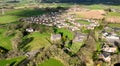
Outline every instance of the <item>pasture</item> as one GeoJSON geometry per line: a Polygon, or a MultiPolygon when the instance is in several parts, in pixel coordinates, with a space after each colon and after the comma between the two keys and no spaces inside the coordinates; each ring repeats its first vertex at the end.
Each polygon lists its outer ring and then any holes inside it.
{"type": "Polygon", "coordinates": [[[2,60],[0,60],[0,65],[5,66],[15,66],[26,58],[25,56],[19,56],[21,57],[10,58],[2,60]]]}
{"type": "Polygon", "coordinates": [[[41,66],[64,66],[60,61],[52,58],[50,59],[49,59],[46,61],[38,65],[41,66]]]}
{"type": "Polygon", "coordinates": [[[5,32],[8,30],[0,28],[0,46],[4,48],[9,50],[13,48],[12,47],[11,40],[12,36],[7,36],[6,37],[5,32]]]}
{"type": "Polygon", "coordinates": [[[35,32],[28,35],[29,36],[24,37],[24,38],[28,37],[26,38],[31,38],[31,41],[25,45],[26,46],[22,49],[26,49],[27,48],[29,50],[36,50],[40,48],[49,46],[50,45],[49,40],[50,34],[44,33],[42,34],[38,32],[35,32]]]}

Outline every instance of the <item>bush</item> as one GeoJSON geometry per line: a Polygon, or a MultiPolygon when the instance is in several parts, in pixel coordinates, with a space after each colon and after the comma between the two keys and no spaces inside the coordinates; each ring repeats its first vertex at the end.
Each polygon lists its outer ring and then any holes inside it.
{"type": "Polygon", "coordinates": [[[98,54],[99,56],[99,52],[94,52],[92,57],[93,59],[93,61],[100,59],[99,58],[98,54]]]}
{"type": "Polygon", "coordinates": [[[8,26],[7,24],[7,29],[10,30],[14,30],[19,26],[16,24],[9,24],[8,26]]]}
{"type": "Polygon", "coordinates": [[[14,38],[12,38],[11,42],[12,40],[12,45],[14,50],[17,50],[19,46],[22,42],[23,35],[21,31],[17,30],[14,38]]]}
{"type": "Polygon", "coordinates": [[[12,30],[8,31],[7,31],[3,34],[6,36],[11,36],[15,35],[15,32],[12,30]]]}

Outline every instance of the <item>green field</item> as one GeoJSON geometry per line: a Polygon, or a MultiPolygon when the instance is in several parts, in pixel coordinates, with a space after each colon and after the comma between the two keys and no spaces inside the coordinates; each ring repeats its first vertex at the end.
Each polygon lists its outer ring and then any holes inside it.
{"type": "Polygon", "coordinates": [[[114,28],[115,27],[120,28],[120,24],[117,24],[112,23],[108,24],[108,26],[114,28]]]}
{"type": "Polygon", "coordinates": [[[4,16],[0,16],[0,24],[11,23],[9,22],[14,22],[18,20],[18,17],[16,16],[6,15],[4,16]]]}
{"type": "MultiPolygon", "coordinates": [[[[36,16],[48,13],[50,12],[49,8],[48,9],[48,11],[45,11],[45,9],[42,9],[48,7],[54,8],[59,7],[67,7],[74,6],[73,4],[65,3],[50,3],[52,4],[47,3],[43,3],[41,4],[35,3],[32,5],[30,4],[26,1],[25,1],[22,3],[16,4],[16,8],[19,8],[17,9],[8,9],[7,12],[6,10],[4,15],[2,15],[0,13],[0,47],[2,47],[8,50],[12,51],[12,41],[13,41],[18,38],[16,38],[16,32],[14,31],[21,31],[18,33],[22,34],[18,37],[23,36],[20,39],[22,39],[19,43],[18,49],[23,50],[25,53],[26,55],[26,52],[38,50],[39,49],[45,47],[45,49],[43,49],[42,53],[52,45],[51,43],[54,43],[50,41],[50,37],[53,32],[57,34],[63,34],[62,39],[60,43],[55,43],[55,45],[57,45],[57,49],[61,51],[63,49],[60,49],[59,44],[60,44],[61,47],[63,42],[64,45],[64,41],[66,43],[64,48],[69,48],[70,52],[70,54],[66,52],[66,54],[70,55],[69,58],[72,55],[77,54],[78,51],[81,51],[81,56],[82,58],[82,55],[86,55],[86,59],[85,60],[89,62],[89,58],[91,62],[92,61],[94,61],[88,56],[92,56],[92,54],[88,51],[86,51],[86,47],[85,47],[81,50],[81,48],[85,42],[86,41],[80,42],[74,42],[72,41],[74,37],[74,32],[73,32],[66,28],[56,28],[56,33],[54,29],[56,27],[48,27],[44,25],[34,24],[25,24],[24,22],[24,26],[19,20],[22,18],[30,17],[32,16],[36,16]],[[27,28],[31,28],[30,27],[38,31],[30,33],[28,33],[24,30],[27,28]],[[38,5],[38,7],[43,7],[41,8],[36,8],[31,7],[30,9],[30,5],[33,6],[38,5]],[[10,35],[8,36],[9,31],[13,31],[14,33],[14,35],[10,35]],[[66,35],[69,38],[67,39],[66,40],[66,35]],[[21,35],[26,33],[24,36],[21,35]],[[17,29],[16,26],[19,26],[17,29]],[[13,38],[15,35],[15,39],[13,38]],[[11,29],[12,27],[13,29],[13,30],[11,29]],[[12,24],[14,23],[15,25],[12,24]],[[9,30],[7,29],[10,28],[9,30]],[[67,43],[68,40],[68,45],[67,43]],[[71,46],[69,45],[72,44],[71,46]],[[70,41],[72,42],[69,42],[70,41]]],[[[1,60],[0,61],[0,66],[15,66],[25,59],[27,58],[25,57],[26,56],[20,56],[13,58],[8,58],[1,60]]],[[[75,4],[92,10],[102,10],[110,8],[115,8],[120,9],[120,6],[114,6],[110,5],[110,6],[102,4],[95,4],[89,5],[75,4]]],[[[58,60],[54,58],[51,58],[45,61],[44,61],[37,66],[65,66],[62,60],[58,60]]],[[[113,16],[120,17],[120,13],[116,12],[109,12],[104,16],[109,17],[113,16]]],[[[87,21],[83,20],[76,20],[76,22],[85,25],[90,25],[91,23],[87,21]]],[[[90,37],[92,34],[89,32],[92,30],[87,30],[87,28],[83,27],[82,27],[80,32],[89,33],[90,33],[90,37]]],[[[120,27],[120,24],[115,24],[112,23],[108,24],[108,26],[113,28],[114,27],[120,27]]],[[[95,44],[94,40],[92,40],[93,37],[94,39],[94,34],[93,36],[89,38],[91,39],[88,43],[93,42],[90,44],[95,44]]],[[[71,63],[71,57],[70,60],[67,64],[76,62],[76,59],[73,59],[73,62],[71,63]]],[[[78,14],[79,16],[76,15],[75,17],[83,18],[83,16],[78,14]]],[[[70,25],[75,25],[69,22],[65,22],[70,25]]],[[[38,56],[43,57],[40,59],[42,60],[42,58],[44,59],[43,54],[42,55],[38,55],[38,56]]],[[[100,47],[98,44],[96,48],[97,48],[99,51],[100,47]]],[[[95,37],[98,36],[99,33],[95,33],[95,37]]],[[[40,61],[36,61],[35,59],[35,63],[40,61]]],[[[64,60],[67,56],[65,56],[65,58],[63,57],[64,60]]],[[[36,59],[37,57],[37,55],[35,57],[36,59]]],[[[47,57],[51,57],[51,54],[50,56],[47,57]]],[[[119,31],[118,34],[120,34],[119,31]]],[[[88,48],[91,49],[91,48],[92,47],[88,48]]],[[[50,52],[49,52],[50,54],[52,53],[50,52]]],[[[59,54],[58,58],[60,56],[59,54]]],[[[14,42],[13,44],[15,44],[14,42]]],[[[93,49],[95,49],[94,47],[93,49]]],[[[46,56],[46,52],[45,55],[46,56]]],[[[52,54],[54,54],[53,52],[52,54]]],[[[85,64],[87,64],[86,62],[85,64]]],[[[66,14],[66,11],[65,12],[66,14]]],[[[61,16],[60,17],[61,19],[61,16]]]]}
{"type": "MultiPolygon", "coordinates": [[[[28,9],[19,9],[15,10],[17,9],[13,10],[10,10],[6,11],[4,15],[0,15],[0,24],[6,24],[11,23],[15,23],[19,22],[19,19],[22,18],[33,16],[40,15],[44,13],[47,13],[43,11],[38,9],[38,10],[30,8],[28,9]]],[[[6,29],[4,29],[0,28],[0,46],[10,50],[11,48],[12,50],[11,39],[12,37],[5,36],[4,33],[6,32],[7,28],[6,26],[6,29]]],[[[33,43],[34,43],[34,42],[33,41],[33,43]]],[[[33,45],[33,47],[34,47],[34,46],[33,45]]]]}
{"type": "Polygon", "coordinates": [[[84,20],[77,20],[77,22],[79,22],[81,24],[89,25],[91,23],[84,20]]]}
{"type": "Polygon", "coordinates": [[[80,5],[82,6],[89,9],[96,10],[100,10],[98,9],[102,10],[104,9],[111,8],[120,9],[120,6],[118,5],[111,5],[99,4],[92,4],[90,5],[80,5]]]}
{"type": "Polygon", "coordinates": [[[71,47],[70,46],[70,50],[74,53],[77,53],[83,44],[82,42],[76,42],[74,43],[73,43],[71,47]]]}
{"type": "Polygon", "coordinates": [[[107,16],[113,16],[120,17],[120,13],[118,12],[108,12],[107,16]]]}
{"type": "Polygon", "coordinates": [[[19,57],[11,58],[3,60],[0,60],[0,65],[3,66],[15,66],[20,62],[26,58],[25,56],[21,56],[19,57]]]}
{"type": "Polygon", "coordinates": [[[12,37],[11,36],[7,36],[6,37],[5,32],[8,30],[0,28],[0,46],[5,48],[9,50],[12,49],[11,39],[12,37]]]}
{"type": "Polygon", "coordinates": [[[37,32],[33,32],[35,33],[32,33],[25,37],[26,39],[26,37],[29,38],[33,38],[31,42],[27,44],[24,48],[29,47],[28,51],[29,50],[36,50],[43,47],[48,46],[50,45],[49,41],[46,39],[49,39],[50,35],[46,33],[40,34],[42,33],[37,32]]]}
{"type": "Polygon", "coordinates": [[[89,6],[84,5],[82,6],[88,8],[89,9],[96,10],[100,9],[101,10],[106,8],[106,6],[101,4],[95,4],[91,5],[87,5],[89,6]]]}
{"type": "Polygon", "coordinates": [[[23,18],[33,16],[40,15],[44,13],[47,13],[42,10],[38,9],[26,8],[28,9],[19,9],[9,10],[5,12],[5,14],[0,16],[0,24],[4,24],[14,22],[19,21],[20,18],[23,18]]]}
{"type": "Polygon", "coordinates": [[[59,32],[63,33],[63,36],[68,36],[69,39],[73,39],[74,36],[73,32],[67,29],[61,28],[62,29],[57,29],[57,33],[61,33],[59,32]]]}
{"type": "Polygon", "coordinates": [[[40,64],[39,66],[64,66],[61,62],[55,59],[52,58],[40,64]]]}

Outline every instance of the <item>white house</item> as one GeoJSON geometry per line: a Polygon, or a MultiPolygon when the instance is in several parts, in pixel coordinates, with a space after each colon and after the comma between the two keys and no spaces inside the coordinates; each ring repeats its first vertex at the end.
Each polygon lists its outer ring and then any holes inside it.
{"type": "Polygon", "coordinates": [[[110,35],[112,36],[108,36],[105,38],[110,39],[114,39],[119,40],[119,37],[118,36],[110,35]]]}
{"type": "Polygon", "coordinates": [[[117,37],[117,34],[113,33],[110,34],[106,32],[102,34],[104,35],[103,36],[107,39],[111,39],[118,40],[120,39],[118,35],[117,37]]]}
{"type": "Polygon", "coordinates": [[[102,34],[104,35],[103,36],[105,37],[109,34],[106,32],[102,34]]]}
{"type": "Polygon", "coordinates": [[[31,28],[27,28],[26,31],[28,32],[32,32],[35,31],[31,28]]]}

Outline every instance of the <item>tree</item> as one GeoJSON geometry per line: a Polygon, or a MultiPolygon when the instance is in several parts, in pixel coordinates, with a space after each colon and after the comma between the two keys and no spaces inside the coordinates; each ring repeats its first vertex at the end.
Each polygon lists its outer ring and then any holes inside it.
{"type": "Polygon", "coordinates": [[[21,31],[16,31],[16,35],[15,36],[12,40],[12,46],[14,51],[17,51],[18,50],[18,46],[22,43],[22,39],[23,35],[21,31]]]}
{"type": "Polygon", "coordinates": [[[0,0],[0,5],[1,3],[0,7],[1,5],[1,14],[4,15],[5,13],[4,5],[5,7],[5,1],[4,0],[0,0]]]}

